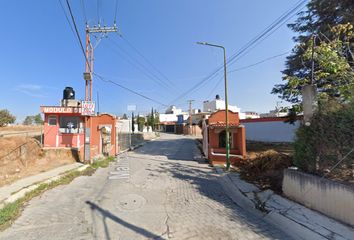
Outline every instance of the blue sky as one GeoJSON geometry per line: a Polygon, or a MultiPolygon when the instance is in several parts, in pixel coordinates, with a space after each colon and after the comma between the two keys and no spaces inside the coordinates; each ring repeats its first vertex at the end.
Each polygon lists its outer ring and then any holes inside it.
{"type": "MultiPolygon", "coordinates": [[[[251,1],[231,0],[177,0],[173,1],[159,0],[118,0],[117,25],[121,34],[161,72],[172,82],[173,86],[166,88],[147,77],[150,73],[161,76],[117,34],[112,34],[102,40],[95,49],[95,58],[94,71],[107,78],[163,103],[167,104],[217,68],[223,61],[221,50],[194,44],[198,41],[205,41],[226,46],[228,56],[235,53],[246,43],[297,2],[297,0],[255,0],[251,1]]],[[[58,0],[45,1],[41,0],[14,0],[1,2],[0,19],[2,23],[2,36],[0,40],[0,60],[2,92],[0,96],[0,109],[7,108],[21,120],[26,116],[38,113],[40,105],[58,105],[65,87],[70,85],[75,89],[77,98],[84,99],[84,82],[82,75],[84,68],[84,60],[77,39],[71,30],[58,0]]],[[[281,71],[284,67],[285,55],[251,68],[229,74],[229,101],[243,110],[266,112],[273,109],[279,99],[269,93],[274,85],[281,82],[281,71]]],[[[100,111],[121,114],[125,112],[128,104],[137,104],[137,112],[149,112],[151,107],[164,109],[156,104],[111,84],[94,79],[93,91],[95,99],[97,90],[100,96],[100,111]]],[[[294,34],[285,25],[241,59],[228,67],[230,70],[248,65],[272,56],[289,51],[294,45],[292,38],[294,34]]],[[[115,0],[99,0],[99,11],[97,15],[97,0],[84,0],[87,19],[91,25],[97,23],[99,14],[101,21],[109,25],[114,23],[115,0]]],[[[217,85],[220,76],[208,82],[198,90],[173,104],[186,109],[188,99],[195,99],[195,107],[200,108],[203,100],[212,99],[217,93],[224,96],[223,83],[217,85]]],[[[84,39],[85,21],[81,1],[71,0],[71,5],[82,39],[84,39]]],[[[66,3],[62,0],[65,8],[66,3]]]]}

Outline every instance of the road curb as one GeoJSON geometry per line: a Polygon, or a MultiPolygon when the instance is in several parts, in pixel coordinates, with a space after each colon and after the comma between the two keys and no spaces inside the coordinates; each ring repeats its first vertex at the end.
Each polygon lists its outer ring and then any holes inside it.
{"type": "Polygon", "coordinates": [[[0,204],[0,209],[1,209],[7,204],[12,203],[25,196],[27,193],[32,191],[39,187],[42,184],[48,184],[57,180],[58,180],[66,175],[70,172],[73,171],[77,171],[81,172],[88,168],[90,166],[88,165],[84,165],[70,170],[66,172],[58,174],[57,176],[51,177],[25,187],[15,193],[14,193],[9,197],[3,200],[0,204]]]}
{"type": "MultiPolygon", "coordinates": [[[[296,239],[315,239],[313,240],[322,239],[351,239],[350,237],[353,232],[348,227],[347,231],[340,231],[347,227],[320,214],[282,197],[271,192],[261,191],[255,193],[257,197],[252,197],[254,191],[249,191],[249,193],[244,193],[230,177],[230,173],[226,173],[221,167],[214,167],[219,176],[219,182],[227,194],[234,202],[236,204],[248,212],[256,216],[261,218],[268,223],[276,227],[296,239]],[[273,201],[273,205],[276,201],[270,197],[275,196],[291,204],[298,205],[307,211],[308,216],[302,216],[305,218],[310,217],[308,221],[315,219],[319,221],[311,225],[307,222],[301,222],[301,219],[291,215],[300,214],[295,212],[293,213],[282,212],[280,204],[278,209],[268,202],[273,201]],[[261,201],[264,205],[264,212],[257,208],[258,201],[261,201]],[[340,225],[342,229],[337,231],[333,231],[340,225]],[[332,226],[327,223],[329,222],[333,223],[332,226]]],[[[242,180],[238,180],[239,184],[246,184],[250,184],[242,180]]]]}

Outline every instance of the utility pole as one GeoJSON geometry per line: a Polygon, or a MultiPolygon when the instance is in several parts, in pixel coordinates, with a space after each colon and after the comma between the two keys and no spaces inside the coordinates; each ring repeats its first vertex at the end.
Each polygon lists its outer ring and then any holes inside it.
{"type": "Polygon", "coordinates": [[[102,36],[106,36],[109,33],[113,32],[117,32],[117,28],[115,23],[113,27],[105,27],[107,26],[101,27],[99,23],[98,26],[94,25],[91,29],[87,23],[86,26],[86,48],[85,52],[86,56],[86,60],[84,76],[85,84],[85,100],[88,101],[92,101],[92,76],[93,72],[94,56],[94,48],[90,39],[90,34],[100,33],[102,36]]]}
{"type": "Polygon", "coordinates": [[[190,113],[189,120],[189,135],[192,135],[192,131],[193,133],[192,128],[192,102],[194,102],[194,100],[188,100],[189,104],[189,115],[190,113]]]}
{"type": "MultiPolygon", "coordinates": [[[[111,32],[117,32],[117,28],[115,22],[113,27],[107,27],[105,26],[101,27],[99,23],[98,26],[90,27],[86,22],[86,35],[85,64],[84,81],[85,79],[85,101],[92,101],[92,77],[93,73],[94,55],[94,48],[90,38],[90,34],[97,34],[97,33],[101,34],[101,38],[111,32]]],[[[87,163],[89,161],[92,163],[90,156],[91,128],[92,122],[90,116],[85,116],[84,144],[84,159],[87,163]]]]}

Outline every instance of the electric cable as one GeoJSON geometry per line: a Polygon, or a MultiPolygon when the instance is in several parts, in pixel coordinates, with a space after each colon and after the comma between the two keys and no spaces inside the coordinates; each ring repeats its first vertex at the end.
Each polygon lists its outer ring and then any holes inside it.
{"type": "Polygon", "coordinates": [[[94,75],[99,79],[104,82],[110,83],[115,85],[132,93],[146,99],[163,106],[167,107],[168,105],[165,104],[157,100],[151,98],[140,93],[136,92],[136,91],[129,88],[111,80],[107,79],[100,75],[94,72],[93,75],[94,75]]]}
{"type": "Polygon", "coordinates": [[[174,86],[176,85],[164,74],[145,56],[124,36],[117,33],[117,35],[123,39],[133,50],[149,64],[156,72],[160,74],[163,78],[174,86]]]}
{"type": "MultiPolygon", "coordinates": [[[[307,0],[299,0],[295,5],[295,6],[291,8],[284,13],[274,21],[264,30],[259,34],[256,36],[245,45],[236,53],[231,56],[227,61],[227,64],[232,64],[234,60],[246,51],[257,43],[259,44],[259,43],[263,41],[267,38],[278,29],[291,18],[304,8],[303,4],[307,2],[307,0]]],[[[172,101],[174,102],[179,100],[178,99],[182,98],[189,94],[192,90],[205,82],[214,78],[216,73],[220,71],[223,67],[223,65],[222,65],[217,68],[217,69],[197,83],[190,89],[185,92],[172,101]]],[[[242,57],[245,55],[241,56],[242,57]]]]}
{"type": "Polygon", "coordinates": [[[136,68],[151,80],[153,81],[160,86],[165,88],[169,90],[171,90],[171,88],[162,80],[152,72],[145,66],[140,62],[132,56],[124,49],[117,43],[110,38],[108,36],[108,40],[118,49],[124,53],[126,57],[130,59],[130,60],[127,61],[136,68]],[[140,67],[138,67],[134,64],[136,64],[140,67]]]}
{"type": "Polygon", "coordinates": [[[66,0],[66,1],[69,11],[74,27],[76,34],[77,37],[79,41],[82,52],[85,58],[86,62],[88,65],[89,69],[91,69],[91,67],[88,59],[85,53],[85,49],[84,49],[82,41],[78,31],[74,16],[73,15],[70,4],[69,5],[69,0],[66,0]]]}
{"type": "Polygon", "coordinates": [[[81,5],[84,17],[86,25],[88,22],[86,12],[86,10],[84,0],[79,1],[81,2],[81,5]]]}

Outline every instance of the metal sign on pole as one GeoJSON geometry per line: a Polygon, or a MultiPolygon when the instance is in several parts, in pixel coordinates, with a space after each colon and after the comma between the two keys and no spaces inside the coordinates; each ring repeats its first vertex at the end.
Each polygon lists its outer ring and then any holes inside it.
{"type": "Polygon", "coordinates": [[[132,104],[127,106],[127,110],[131,112],[135,112],[136,110],[136,105],[132,104]]]}
{"type": "Polygon", "coordinates": [[[93,101],[81,101],[81,114],[84,116],[91,116],[95,115],[95,102],[93,101]]]}

